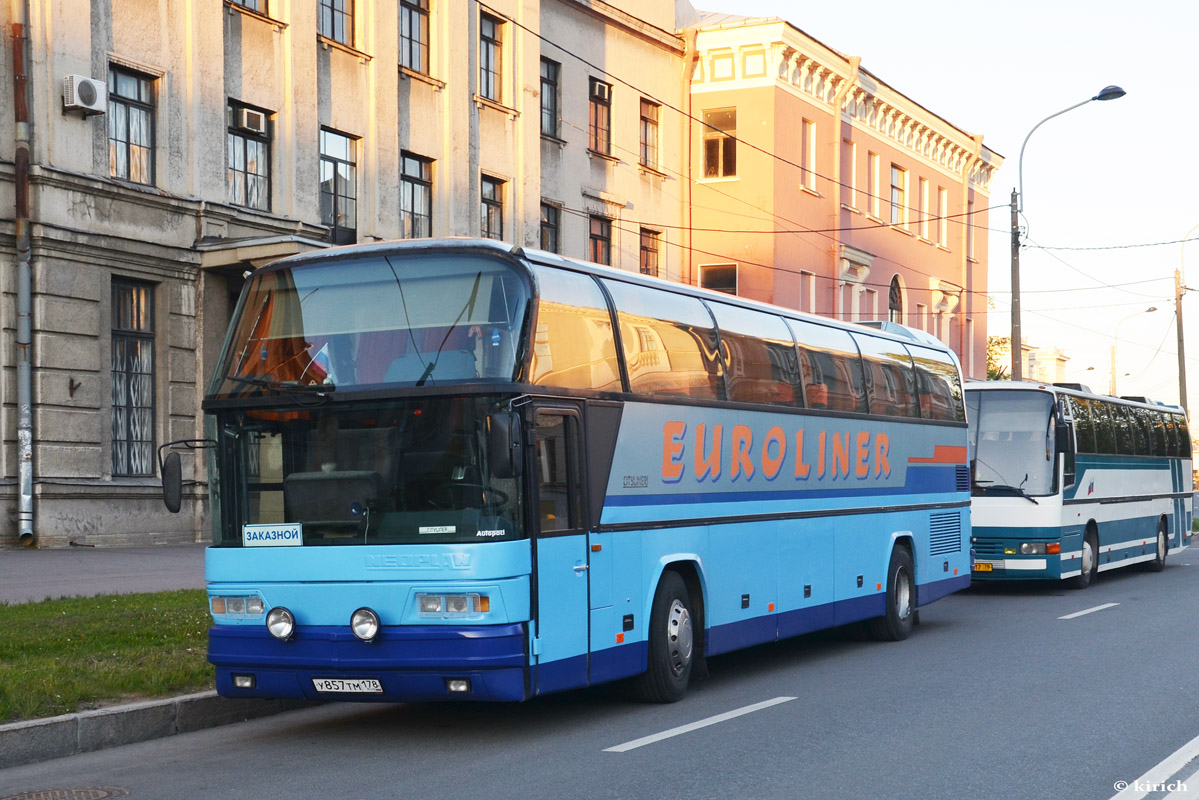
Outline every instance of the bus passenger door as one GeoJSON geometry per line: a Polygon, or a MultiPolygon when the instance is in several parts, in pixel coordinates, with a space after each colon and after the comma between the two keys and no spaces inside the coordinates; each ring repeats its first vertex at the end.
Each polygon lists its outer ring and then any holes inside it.
{"type": "Polygon", "coordinates": [[[584,483],[582,479],[581,414],[577,407],[542,407],[535,410],[533,445],[533,473],[530,477],[535,503],[530,519],[536,520],[536,637],[532,645],[537,673],[535,692],[540,693],[587,685],[589,669],[589,639],[588,556],[584,517],[584,483]]]}

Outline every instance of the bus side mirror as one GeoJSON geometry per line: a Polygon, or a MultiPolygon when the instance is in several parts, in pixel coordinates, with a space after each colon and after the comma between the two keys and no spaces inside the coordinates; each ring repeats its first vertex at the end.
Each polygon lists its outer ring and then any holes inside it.
{"type": "Polygon", "coordinates": [[[168,511],[172,513],[178,513],[181,507],[182,479],[181,457],[178,452],[170,452],[163,460],[161,466],[163,502],[168,511]]]}
{"type": "Polygon", "coordinates": [[[1055,427],[1055,450],[1060,453],[1068,453],[1073,452],[1073,444],[1072,440],[1070,426],[1064,423],[1057,423],[1055,427]]]}
{"type": "Polygon", "coordinates": [[[499,478],[509,478],[518,477],[522,471],[521,423],[519,414],[512,412],[504,412],[490,415],[488,419],[488,447],[492,476],[499,478]]]}

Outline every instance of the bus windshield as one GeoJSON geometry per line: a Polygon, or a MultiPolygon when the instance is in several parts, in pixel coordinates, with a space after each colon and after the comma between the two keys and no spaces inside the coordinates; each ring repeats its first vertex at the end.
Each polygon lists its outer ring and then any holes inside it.
{"type": "Polygon", "coordinates": [[[221,412],[217,427],[218,457],[222,462],[215,544],[228,546],[270,544],[286,529],[290,545],[415,544],[492,541],[522,537],[519,485],[508,470],[496,469],[488,453],[488,416],[507,406],[491,398],[425,398],[356,404],[332,403],[286,411],[250,409],[221,412]]]}
{"type": "Polygon", "coordinates": [[[434,386],[467,381],[512,381],[517,371],[521,334],[530,295],[528,279],[504,260],[480,255],[449,253],[429,256],[371,255],[350,259],[330,259],[262,273],[253,278],[243,298],[209,396],[213,398],[251,397],[281,391],[295,395],[299,389],[322,392],[380,385],[434,386]]]}
{"type": "Polygon", "coordinates": [[[972,455],[972,485],[974,495],[1014,494],[1028,496],[1045,496],[1055,493],[1053,446],[1054,438],[1053,395],[1044,392],[998,390],[967,392],[970,451],[972,455]]]}

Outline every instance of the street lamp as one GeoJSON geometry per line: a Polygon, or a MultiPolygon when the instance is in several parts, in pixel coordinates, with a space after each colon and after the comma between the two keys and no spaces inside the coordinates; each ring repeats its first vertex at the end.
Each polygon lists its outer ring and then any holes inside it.
{"type": "Polygon", "coordinates": [[[1031,135],[1043,124],[1053,118],[1093,101],[1104,101],[1117,99],[1127,94],[1121,87],[1110,85],[1105,87],[1095,96],[1050,115],[1039,122],[1030,130],[1021,147],[1018,163],[1018,189],[1013,189],[1011,199],[1011,279],[1012,289],[1011,326],[1012,380],[1022,380],[1022,339],[1020,315],[1019,256],[1020,240],[1018,216],[1023,210],[1022,165],[1024,150],[1031,135]]]}
{"type": "Polygon", "coordinates": [[[1145,310],[1136,312],[1123,318],[1117,322],[1113,334],[1113,342],[1111,348],[1111,375],[1109,389],[1109,395],[1115,397],[1117,392],[1116,371],[1116,345],[1118,338],[1118,331],[1121,324],[1126,321],[1141,314],[1153,312],[1157,310],[1155,306],[1151,306],[1145,310]]]}

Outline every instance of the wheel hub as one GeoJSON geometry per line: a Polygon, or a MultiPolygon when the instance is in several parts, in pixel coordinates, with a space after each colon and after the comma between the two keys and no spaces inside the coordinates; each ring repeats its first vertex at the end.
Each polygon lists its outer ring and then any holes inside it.
{"type": "Polygon", "coordinates": [[[679,600],[675,598],[668,613],[666,630],[668,641],[668,648],[671,669],[674,675],[680,675],[687,667],[691,661],[693,646],[693,635],[691,618],[688,608],[679,600]]]}

